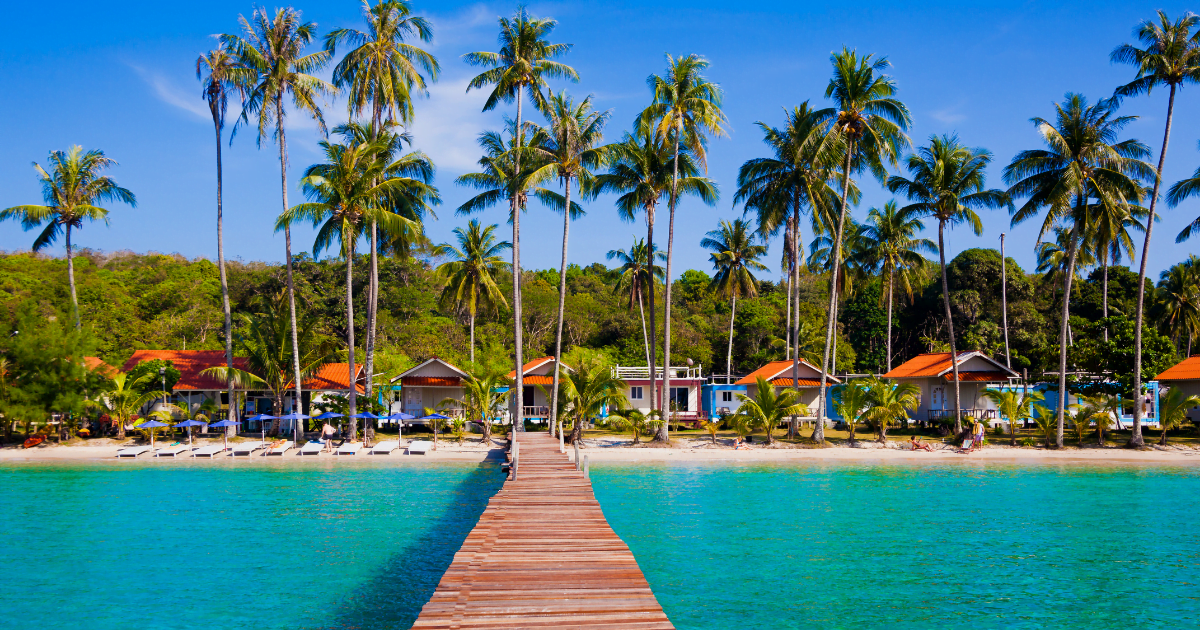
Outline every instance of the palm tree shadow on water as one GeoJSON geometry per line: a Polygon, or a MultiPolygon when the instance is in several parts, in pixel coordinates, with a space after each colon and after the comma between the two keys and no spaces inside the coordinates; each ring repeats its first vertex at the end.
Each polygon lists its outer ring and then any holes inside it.
{"type": "Polygon", "coordinates": [[[333,629],[377,630],[410,628],[429,599],[469,532],[473,529],[491,497],[503,486],[505,476],[501,473],[497,459],[490,457],[488,461],[475,468],[456,486],[445,489],[454,495],[450,507],[421,534],[401,551],[390,556],[362,585],[340,598],[342,605],[332,612],[332,620],[322,627],[333,629]]]}

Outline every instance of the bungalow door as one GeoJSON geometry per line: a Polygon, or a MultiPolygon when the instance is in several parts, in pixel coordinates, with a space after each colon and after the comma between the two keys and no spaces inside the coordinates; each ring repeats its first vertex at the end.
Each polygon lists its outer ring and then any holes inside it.
{"type": "Polygon", "coordinates": [[[403,387],[402,389],[405,401],[404,404],[405,412],[413,415],[424,416],[422,393],[421,388],[415,387],[403,387]]]}

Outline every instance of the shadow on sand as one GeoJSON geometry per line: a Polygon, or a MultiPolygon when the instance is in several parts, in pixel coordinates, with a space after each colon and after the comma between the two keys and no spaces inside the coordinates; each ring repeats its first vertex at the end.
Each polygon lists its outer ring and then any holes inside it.
{"type": "Polygon", "coordinates": [[[411,628],[423,605],[429,600],[441,578],[468,534],[473,529],[491,497],[500,489],[504,481],[498,462],[489,460],[470,472],[457,486],[445,488],[454,497],[450,507],[437,519],[429,529],[400,552],[390,556],[365,583],[341,598],[342,605],[331,612],[331,621],[323,627],[334,629],[388,630],[411,628]]]}

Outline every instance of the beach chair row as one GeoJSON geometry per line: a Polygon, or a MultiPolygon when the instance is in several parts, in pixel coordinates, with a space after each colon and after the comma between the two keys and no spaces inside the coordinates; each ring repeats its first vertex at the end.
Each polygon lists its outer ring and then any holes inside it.
{"type": "MultiPolygon", "coordinates": [[[[148,446],[138,446],[123,448],[116,453],[116,458],[137,458],[145,454],[155,457],[170,457],[174,458],[179,456],[212,458],[222,454],[234,457],[257,455],[262,456],[283,456],[294,449],[296,456],[318,456],[329,448],[326,444],[315,441],[308,442],[297,449],[295,443],[289,439],[275,442],[252,441],[242,442],[231,445],[218,444],[195,447],[187,445],[174,445],[156,448],[148,446]]],[[[332,451],[334,456],[353,456],[361,454],[377,455],[389,455],[401,448],[400,442],[395,440],[380,442],[370,448],[365,448],[361,442],[346,442],[332,451]]],[[[404,450],[408,455],[426,455],[432,448],[432,442],[421,440],[412,440],[404,450]]]]}

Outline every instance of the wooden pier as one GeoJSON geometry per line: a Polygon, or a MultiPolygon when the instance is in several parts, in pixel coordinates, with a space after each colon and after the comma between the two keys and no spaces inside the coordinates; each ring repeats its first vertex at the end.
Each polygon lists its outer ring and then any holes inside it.
{"type": "Polygon", "coordinates": [[[519,433],[519,460],[516,479],[510,478],[490,502],[417,619],[413,629],[463,629],[586,628],[654,630],[673,628],[624,542],[612,530],[603,515],[589,481],[559,449],[557,441],[545,433],[519,433]]]}

